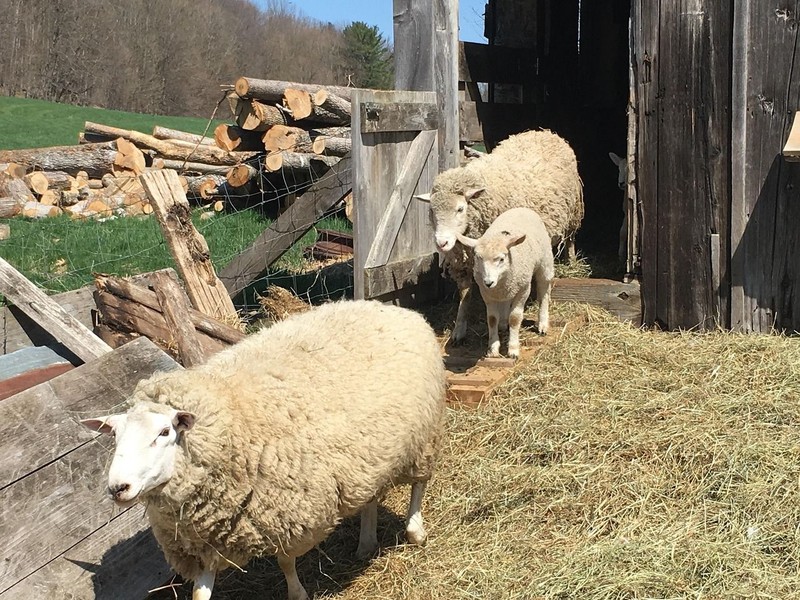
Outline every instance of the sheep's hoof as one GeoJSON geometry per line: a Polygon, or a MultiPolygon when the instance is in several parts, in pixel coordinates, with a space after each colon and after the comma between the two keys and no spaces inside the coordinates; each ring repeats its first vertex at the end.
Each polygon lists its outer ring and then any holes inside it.
{"type": "Polygon", "coordinates": [[[519,348],[513,349],[509,348],[508,353],[508,357],[512,359],[516,360],[519,358],[520,352],[519,348]]]}
{"type": "Polygon", "coordinates": [[[497,350],[489,349],[485,355],[489,358],[502,358],[502,354],[497,350]]]}
{"type": "Polygon", "coordinates": [[[406,539],[411,544],[419,546],[425,546],[427,539],[427,533],[423,526],[416,526],[416,525],[412,523],[406,529],[406,539]]]}

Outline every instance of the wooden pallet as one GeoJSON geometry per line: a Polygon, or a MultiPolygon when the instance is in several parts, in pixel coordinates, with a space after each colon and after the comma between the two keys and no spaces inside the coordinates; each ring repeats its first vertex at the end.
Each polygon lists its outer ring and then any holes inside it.
{"type": "Polygon", "coordinates": [[[464,408],[476,408],[490,400],[495,389],[511,375],[516,365],[529,359],[543,348],[558,341],[562,336],[575,330],[586,322],[582,315],[567,321],[553,320],[548,335],[535,337],[522,344],[519,362],[509,358],[491,358],[481,355],[481,350],[454,348],[447,351],[444,358],[447,375],[447,401],[450,406],[464,408]]]}

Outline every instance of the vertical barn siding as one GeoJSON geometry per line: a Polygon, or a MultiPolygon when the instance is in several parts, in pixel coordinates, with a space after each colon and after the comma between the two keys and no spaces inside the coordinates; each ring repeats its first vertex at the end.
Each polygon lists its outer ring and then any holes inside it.
{"type": "Polygon", "coordinates": [[[728,323],[728,297],[723,284],[722,293],[711,285],[715,273],[723,282],[727,274],[730,183],[730,80],[732,3],[715,0],[690,0],[655,2],[636,0],[634,7],[638,37],[635,58],[639,81],[640,138],[638,142],[639,164],[639,189],[643,219],[642,270],[645,323],[658,322],[670,328],[710,328],[728,323]],[[722,243],[720,265],[711,265],[711,234],[719,234],[722,243]]]}
{"type": "Polygon", "coordinates": [[[800,84],[798,76],[798,12],[800,1],[756,2],[736,0],[733,71],[732,188],[732,257],[731,262],[732,328],[748,332],[768,332],[774,327],[794,331],[800,330],[800,250],[798,236],[800,224],[800,179],[798,163],[786,163],[781,156],[781,149],[787,137],[794,111],[800,108],[800,84]]]}

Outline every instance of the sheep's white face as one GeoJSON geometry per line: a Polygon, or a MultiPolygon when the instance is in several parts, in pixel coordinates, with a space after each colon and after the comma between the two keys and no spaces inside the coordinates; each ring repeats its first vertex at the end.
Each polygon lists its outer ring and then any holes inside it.
{"type": "Polygon", "coordinates": [[[457,240],[457,236],[462,234],[466,231],[468,213],[470,209],[470,202],[485,190],[482,188],[465,190],[463,194],[428,194],[417,196],[418,199],[430,202],[435,231],[435,240],[438,250],[442,252],[448,252],[453,249],[457,240]]]}
{"type": "Polygon", "coordinates": [[[525,234],[516,234],[504,231],[499,235],[485,236],[477,240],[459,235],[458,240],[466,246],[474,248],[474,262],[473,270],[475,281],[489,289],[497,288],[511,268],[510,249],[526,240],[525,234]]]}
{"type": "Polygon", "coordinates": [[[109,470],[108,483],[108,494],[117,505],[124,507],[132,505],[146,493],[168,482],[174,473],[178,439],[183,431],[190,429],[194,422],[194,416],[190,413],[174,410],[169,415],[146,411],[138,411],[81,421],[86,427],[114,437],[116,447],[109,470]]]}
{"type": "Polygon", "coordinates": [[[618,189],[624,190],[627,184],[627,160],[624,158],[617,155],[613,152],[609,152],[609,157],[618,169],[618,189]]]}

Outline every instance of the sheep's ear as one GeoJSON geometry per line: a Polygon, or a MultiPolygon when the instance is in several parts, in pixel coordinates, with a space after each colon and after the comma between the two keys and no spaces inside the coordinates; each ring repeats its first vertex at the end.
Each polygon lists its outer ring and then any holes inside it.
{"type": "Polygon", "coordinates": [[[187,431],[191,429],[195,422],[195,417],[192,413],[184,411],[176,411],[173,417],[172,423],[177,432],[187,431]]]}
{"type": "Polygon", "coordinates": [[[507,240],[507,249],[512,247],[520,244],[524,242],[526,238],[526,234],[523,233],[519,234],[510,234],[507,240]]]}
{"type": "Polygon", "coordinates": [[[618,167],[620,163],[623,159],[615,153],[613,152],[609,152],[608,155],[612,162],[618,167]]]}
{"type": "Polygon", "coordinates": [[[470,238],[461,234],[457,234],[457,238],[459,242],[463,245],[467,247],[474,248],[479,240],[470,238]]]}
{"type": "Polygon", "coordinates": [[[423,194],[415,195],[414,198],[418,200],[423,202],[430,203],[431,201],[431,194],[429,193],[425,193],[423,194]]]}
{"type": "Polygon", "coordinates": [[[467,202],[471,201],[478,196],[486,191],[486,188],[480,187],[482,188],[472,188],[465,190],[464,195],[467,202]]]}
{"type": "Polygon", "coordinates": [[[92,418],[80,420],[81,424],[91,430],[107,435],[114,435],[114,429],[121,419],[125,417],[124,413],[117,415],[112,415],[104,417],[92,418]]]}

